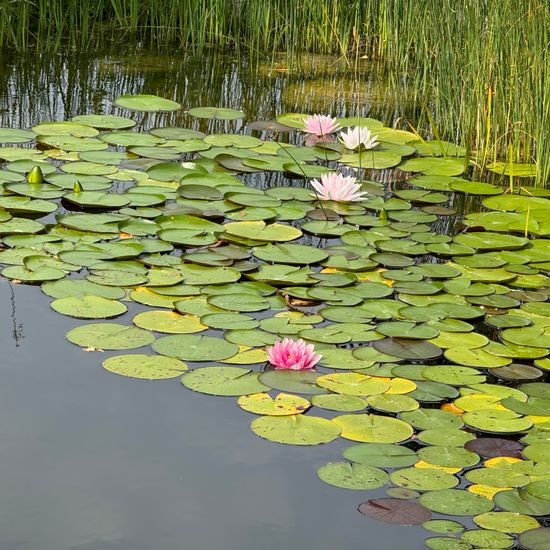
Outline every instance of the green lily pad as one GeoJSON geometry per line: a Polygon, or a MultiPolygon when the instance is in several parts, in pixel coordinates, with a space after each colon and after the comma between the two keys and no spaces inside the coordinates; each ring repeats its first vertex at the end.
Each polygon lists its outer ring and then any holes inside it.
{"type": "Polygon", "coordinates": [[[432,365],[434,366],[425,367],[422,371],[422,375],[430,381],[445,383],[451,385],[459,386],[471,384],[481,383],[485,380],[485,376],[474,368],[449,365],[432,365]]]}
{"type": "Polygon", "coordinates": [[[215,107],[197,107],[188,110],[187,113],[195,117],[200,118],[214,119],[225,120],[234,120],[244,118],[244,112],[236,110],[227,108],[215,107]]]}
{"type": "Polygon", "coordinates": [[[310,246],[293,244],[269,244],[252,250],[253,255],[258,258],[265,261],[283,263],[295,265],[305,265],[317,263],[327,258],[328,254],[322,250],[310,246]]]}
{"type": "Polygon", "coordinates": [[[430,537],[425,540],[425,546],[433,550],[471,550],[471,545],[459,539],[452,537],[430,537]]]}
{"type": "Polygon", "coordinates": [[[226,396],[238,396],[263,392],[269,389],[258,380],[258,373],[245,368],[220,366],[218,367],[206,367],[194,369],[185,374],[181,379],[182,384],[189,389],[194,391],[211,395],[226,396]]]}
{"type": "Polygon", "coordinates": [[[513,163],[497,161],[487,165],[488,169],[496,173],[508,176],[527,177],[536,177],[536,164],[520,163],[513,163]]]}
{"type": "Polygon", "coordinates": [[[435,520],[430,520],[422,524],[423,528],[427,530],[435,533],[444,534],[451,534],[458,533],[462,532],[465,528],[465,526],[457,522],[450,520],[443,520],[437,519],[435,520]]]}
{"type": "Polygon", "coordinates": [[[545,500],[550,500],[550,479],[542,479],[544,480],[534,481],[528,484],[525,489],[529,494],[537,498],[545,500]]]}
{"type": "Polygon", "coordinates": [[[112,323],[94,323],[76,327],[67,332],[66,337],[69,341],[81,347],[106,350],[119,350],[134,349],[151,344],[155,338],[151,333],[141,329],[124,325],[112,323]]]}
{"type": "Polygon", "coordinates": [[[320,479],[326,483],[341,488],[357,490],[365,490],[374,489],[384,486],[390,478],[384,470],[371,466],[363,464],[351,464],[347,462],[331,462],[318,469],[317,473],[320,479]]]}
{"type": "Polygon", "coordinates": [[[489,529],[505,533],[521,533],[525,531],[539,527],[539,523],[535,519],[525,515],[512,512],[487,512],[474,517],[473,520],[477,525],[485,529],[489,529]]]}
{"type": "Polygon", "coordinates": [[[354,441],[376,443],[395,443],[403,441],[409,438],[413,433],[413,429],[406,422],[393,418],[370,414],[358,414],[354,415],[339,415],[332,420],[341,427],[343,437],[354,441]]]}
{"type": "Polygon", "coordinates": [[[90,114],[88,115],[79,115],[72,118],[71,121],[101,129],[111,129],[115,130],[132,128],[137,123],[129,118],[112,115],[100,115],[90,114]]]}
{"type": "MultiPolygon", "coordinates": [[[[455,388],[447,384],[430,381],[417,381],[417,388],[408,395],[413,398],[422,403],[436,403],[458,396],[458,390],[455,388]]],[[[399,375],[399,371],[395,373],[399,375]]]]}
{"type": "Polygon", "coordinates": [[[414,399],[406,395],[375,395],[369,397],[367,401],[370,407],[377,411],[392,413],[396,413],[415,410],[419,407],[419,403],[414,399]]]}
{"type": "Polygon", "coordinates": [[[532,420],[523,417],[511,411],[503,410],[479,410],[465,413],[462,417],[464,422],[469,426],[480,431],[495,433],[512,433],[523,432],[529,429],[533,424],[532,420]]]}
{"type": "Polygon", "coordinates": [[[97,175],[95,176],[112,174],[118,170],[115,166],[83,161],[64,163],[61,167],[62,171],[69,174],[82,175],[97,175]]]}
{"type": "Polygon", "coordinates": [[[453,238],[455,243],[470,247],[479,250],[511,250],[523,248],[530,242],[527,238],[485,231],[479,233],[473,232],[460,234],[453,238]]]}
{"type": "Polygon", "coordinates": [[[524,489],[517,488],[499,492],[494,495],[493,500],[496,506],[501,509],[510,512],[525,514],[531,516],[546,516],[550,514],[550,499],[544,499],[538,498],[532,495],[524,489]]]}
{"type": "Polygon", "coordinates": [[[418,451],[419,458],[427,462],[436,466],[458,468],[464,468],[473,466],[479,462],[479,457],[474,453],[465,449],[453,446],[432,446],[423,448],[418,451]]]}
{"type": "Polygon", "coordinates": [[[363,443],[354,445],[345,449],[342,454],[347,459],[353,462],[383,468],[401,468],[411,466],[418,461],[418,456],[413,450],[401,445],[385,443],[363,443]]]}
{"type": "Polygon", "coordinates": [[[33,140],[35,137],[35,133],[27,130],[23,130],[12,128],[0,128],[0,143],[26,143],[33,140]]]}
{"type": "Polygon", "coordinates": [[[105,193],[90,191],[82,191],[80,192],[63,194],[63,199],[79,206],[89,208],[106,208],[113,209],[122,207],[130,203],[131,201],[128,197],[112,193],[105,193]]]}
{"type": "Polygon", "coordinates": [[[463,422],[461,418],[447,411],[437,409],[421,408],[414,411],[401,413],[400,418],[416,428],[423,430],[444,428],[447,429],[457,429],[463,426],[463,422]]]}
{"type": "Polygon", "coordinates": [[[337,373],[324,375],[318,378],[316,382],[318,386],[328,389],[333,392],[345,395],[360,396],[366,396],[379,394],[383,393],[390,388],[390,383],[383,379],[374,378],[357,373],[337,373]]]}
{"type": "Polygon", "coordinates": [[[509,548],[513,545],[514,539],[509,535],[497,531],[482,529],[478,529],[476,530],[469,530],[463,533],[462,540],[477,547],[481,548],[504,549],[509,548]]]}
{"type": "Polygon", "coordinates": [[[277,394],[274,398],[267,393],[256,393],[240,396],[237,403],[243,409],[254,414],[274,416],[285,416],[289,415],[300,414],[307,410],[311,405],[308,400],[298,396],[282,393],[277,394]]]}
{"type": "Polygon", "coordinates": [[[367,407],[367,402],[362,398],[355,396],[332,394],[321,394],[317,395],[313,395],[311,399],[312,404],[317,407],[328,410],[342,412],[353,412],[362,410],[367,407]]]}
{"type": "MultiPolygon", "coordinates": [[[[411,322],[387,322],[377,325],[376,331],[384,336],[393,337],[404,339],[434,339],[439,333],[439,331],[427,325],[417,325],[411,322]]],[[[431,342],[436,345],[440,345],[436,342],[431,342]]]]}
{"type": "Polygon", "coordinates": [[[40,266],[35,269],[22,266],[15,265],[4,268],[0,271],[1,275],[9,279],[21,281],[28,283],[41,283],[45,281],[53,281],[61,279],[66,276],[66,272],[60,269],[54,267],[40,266]]]}
{"type": "Polygon", "coordinates": [[[391,482],[398,486],[421,491],[433,491],[445,489],[450,489],[456,486],[459,482],[458,478],[451,474],[441,470],[433,468],[405,468],[393,472],[390,476],[391,482]]]}
{"type": "MultiPolygon", "coordinates": [[[[469,441],[476,439],[474,435],[462,430],[457,429],[439,428],[434,429],[430,429],[422,431],[418,434],[418,440],[427,444],[437,446],[453,446],[462,447],[469,441]]],[[[428,462],[434,463],[427,459],[428,462]]]]}
{"type": "Polygon", "coordinates": [[[419,501],[422,505],[434,512],[443,514],[465,516],[475,515],[487,512],[493,509],[493,504],[491,500],[483,496],[461,489],[444,489],[427,492],[421,495],[419,501]]]}
{"type": "Polygon", "coordinates": [[[522,532],[519,536],[519,540],[521,547],[525,550],[545,550],[548,546],[550,542],[550,527],[539,528],[535,528],[522,532]]]}
{"type": "Polygon", "coordinates": [[[283,242],[293,240],[301,236],[302,232],[294,227],[275,223],[267,225],[262,221],[249,221],[245,222],[230,222],[225,224],[225,229],[228,234],[239,237],[268,242],[275,241],[283,242]]]}
{"type": "Polygon", "coordinates": [[[282,369],[280,370],[272,370],[264,372],[260,375],[260,381],[271,388],[282,391],[311,395],[315,395],[327,393],[326,390],[316,385],[316,380],[321,376],[318,372],[304,371],[291,371],[282,369]]]}
{"type": "Polygon", "coordinates": [[[115,104],[124,108],[137,111],[172,111],[181,109],[181,104],[155,95],[141,94],[139,95],[124,95],[120,96],[115,100],[115,104]]]}
{"type": "Polygon", "coordinates": [[[270,441],[286,444],[299,445],[316,445],[332,441],[340,435],[340,427],[332,421],[319,417],[298,415],[280,417],[266,416],[255,419],[251,424],[251,428],[254,433],[259,436],[270,441]]]}
{"type": "Polygon", "coordinates": [[[156,380],[180,377],[182,373],[187,370],[187,366],[182,362],[176,359],[157,355],[135,354],[119,355],[111,357],[103,361],[103,368],[115,374],[128,377],[149,380],[156,380]]]}
{"type": "Polygon", "coordinates": [[[397,338],[386,338],[374,342],[372,346],[379,351],[384,353],[405,359],[422,360],[433,359],[439,357],[442,351],[439,347],[425,341],[406,340],[397,338]]]}
{"type": "Polygon", "coordinates": [[[81,296],[69,296],[57,299],[51,302],[50,306],[59,313],[77,318],[86,319],[103,319],[115,317],[123,314],[127,311],[127,307],[123,304],[115,300],[93,295],[85,295],[81,296]]]}
{"type": "Polygon", "coordinates": [[[478,368],[491,368],[502,367],[508,365],[512,362],[512,359],[504,357],[500,357],[487,352],[482,348],[471,349],[462,347],[456,347],[445,350],[444,354],[445,358],[456,364],[478,368]]]}
{"type": "Polygon", "coordinates": [[[136,315],[133,320],[134,324],[139,327],[145,329],[164,333],[175,334],[187,334],[199,332],[206,330],[207,326],[201,324],[199,317],[192,315],[183,315],[177,312],[160,310],[142,312],[136,315]]]}
{"type": "MultiPolygon", "coordinates": [[[[222,339],[209,336],[199,336],[183,334],[179,334],[174,336],[168,336],[157,339],[153,344],[153,348],[157,353],[171,357],[176,357],[183,360],[194,361],[214,361],[226,359],[236,354],[239,350],[237,345],[222,339]]],[[[264,391],[266,387],[262,387],[256,391],[264,391]]],[[[235,371],[226,371],[229,372],[237,372],[235,371]]],[[[211,375],[215,375],[214,371],[211,375]]]]}
{"type": "Polygon", "coordinates": [[[401,170],[415,172],[421,172],[426,175],[447,176],[454,176],[462,174],[466,167],[464,159],[441,158],[426,157],[424,158],[419,158],[409,159],[399,166],[401,170]]]}
{"type": "Polygon", "coordinates": [[[88,137],[93,137],[99,134],[98,130],[89,126],[75,122],[65,121],[59,122],[46,122],[38,124],[32,128],[33,132],[40,135],[61,136],[88,137]]]}

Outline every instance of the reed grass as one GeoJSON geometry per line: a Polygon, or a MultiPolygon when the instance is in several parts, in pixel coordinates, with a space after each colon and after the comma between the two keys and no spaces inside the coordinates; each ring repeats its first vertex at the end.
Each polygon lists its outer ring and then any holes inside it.
{"type": "Polygon", "coordinates": [[[380,58],[384,62],[396,93],[405,89],[424,110],[424,120],[410,121],[420,128],[423,121],[431,134],[465,144],[482,172],[488,163],[498,158],[513,162],[538,162],[538,183],[546,183],[550,176],[550,86],[548,79],[550,67],[550,2],[545,0],[155,0],[0,0],[0,46],[18,50],[74,48],[88,49],[105,45],[106,41],[141,44],[158,48],[184,47],[199,52],[207,47],[230,48],[258,59],[286,50],[290,61],[301,51],[333,54],[346,59],[352,68],[360,57],[380,58]]]}

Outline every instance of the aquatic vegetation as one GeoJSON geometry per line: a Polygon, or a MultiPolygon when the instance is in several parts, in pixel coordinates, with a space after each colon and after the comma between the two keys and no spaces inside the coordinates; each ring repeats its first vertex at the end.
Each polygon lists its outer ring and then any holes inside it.
{"type": "MultiPolygon", "coordinates": [[[[506,158],[507,164],[535,162],[539,184],[545,185],[550,176],[550,142],[545,131],[549,124],[548,47],[550,7],[546,0],[483,0],[466,0],[458,5],[452,0],[420,4],[412,0],[395,0],[383,3],[371,0],[341,2],[336,0],[273,0],[268,3],[246,0],[231,2],[223,0],[190,0],[183,5],[179,0],[154,1],[116,0],[79,1],[53,0],[42,2],[1,0],[0,46],[24,51],[34,49],[58,51],[68,43],[71,48],[88,49],[106,42],[143,44],[173,50],[176,44],[201,52],[210,46],[233,50],[257,61],[285,51],[288,66],[299,64],[299,52],[332,53],[343,59],[349,68],[359,70],[363,58],[382,60],[392,83],[390,91],[399,96],[407,95],[415,105],[424,106],[423,120],[409,120],[430,137],[463,140],[482,172],[497,157],[506,158]]],[[[142,67],[154,72],[158,67],[153,60],[142,67]]]]}
{"type": "Polygon", "coordinates": [[[304,125],[304,131],[320,138],[327,136],[334,133],[339,129],[340,125],[336,119],[330,116],[324,115],[316,114],[311,116],[305,117],[303,121],[304,125]]]}
{"type": "Polygon", "coordinates": [[[310,182],[316,193],[317,197],[321,200],[329,201],[330,200],[339,202],[356,201],[362,201],[368,193],[361,191],[361,185],[356,183],[356,178],[351,176],[345,176],[335,173],[322,174],[320,180],[314,179],[310,182]]]}
{"type": "Polygon", "coordinates": [[[323,356],[316,353],[312,344],[307,344],[303,339],[293,340],[289,338],[285,338],[266,349],[268,361],[277,369],[304,370],[312,369],[319,361],[323,356]]]}
{"type": "Polygon", "coordinates": [[[338,138],[348,149],[354,150],[362,148],[367,149],[372,149],[378,145],[377,136],[372,134],[372,133],[368,128],[357,126],[356,127],[350,128],[346,131],[341,132],[338,138]]]}
{"type": "Polygon", "coordinates": [[[341,489],[366,491],[385,487],[387,497],[357,499],[360,514],[395,524],[421,524],[432,534],[425,543],[433,549],[548,544],[548,529],[542,526],[550,513],[549,464],[550,388],[546,378],[550,367],[550,191],[530,186],[527,177],[514,189],[462,178],[470,166],[465,148],[440,140],[419,140],[417,134],[388,127],[374,119],[338,118],[342,128],[366,124],[381,144],[375,149],[355,153],[337,143],[297,146],[308,114],[290,113],[277,117],[289,141],[271,141],[270,121],[259,138],[247,134],[242,112],[214,107],[190,109],[186,114],[189,127],[163,126],[146,130],[122,113],[180,107],[151,96],[118,99],[120,115],[93,115],[66,122],[47,121],[14,133],[1,129],[0,212],[1,275],[14,282],[40,285],[57,313],[86,321],[67,332],[66,339],[90,352],[105,349],[104,370],[113,375],[148,380],[179,379],[186,390],[235,399],[238,407],[256,416],[249,425],[253,433],[272,443],[306,446],[349,440],[341,459],[319,467],[319,480],[341,489]],[[330,181],[359,200],[315,196],[308,185],[330,181]],[[472,195],[477,210],[456,214],[457,203],[472,195]],[[390,170],[396,183],[387,185],[366,178],[390,170]],[[204,118],[220,125],[206,135],[196,123],[204,118]],[[477,528],[465,529],[464,518],[471,519],[477,528]],[[40,167],[43,181],[30,182],[40,167]],[[339,175],[354,168],[357,178],[339,175]],[[237,122],[243,133],[229,130],[237,122]]]}

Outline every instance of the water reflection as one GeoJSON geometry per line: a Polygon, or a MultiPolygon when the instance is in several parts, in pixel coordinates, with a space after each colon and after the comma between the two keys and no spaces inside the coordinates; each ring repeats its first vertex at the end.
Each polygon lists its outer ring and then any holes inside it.
{"type": "Polygon", "coordinates": [[[16,311],[16,305],[15,294],[12,283],[9,283],[10,295],[11,316],[12,326],[12,333],[16,348],[20,346],[24,338],[23,327],[23,323],[18,321],[16,311]]]}
{"type": "MultiPolygon", "coordinates": [[[[372,116],[392,125],[397,119],[413,117],[413,107],[401,91],[389,86],[383,68],[365,60],[357,60],[356,66],[349,66],[345,61],[326,56],[302,56],[293,67],[288,67],[285,56],[257,62],[235,55],[212,52],[197,57],[183,54],[150,54],[141,50],[125,55],[115,52],[87,56],[67,51],[53,55],[42,53],[19,55],[3,54],[0,60],[0,125],[27,128],[43,120],[63,120],[79,114],[119,112],[111,102],[121,94],[151,93],[178,100],[186,108],[210,105],[229,107],[244,110],[248,119],[269,119],[282,112],[304,111],[309,112],[325,111],[342,116],[372,116]]],[[[139,121],[145,126],[194,124],[200,126],[208,123],[194,120],[182,112],[138,115],[139,121]]]]}

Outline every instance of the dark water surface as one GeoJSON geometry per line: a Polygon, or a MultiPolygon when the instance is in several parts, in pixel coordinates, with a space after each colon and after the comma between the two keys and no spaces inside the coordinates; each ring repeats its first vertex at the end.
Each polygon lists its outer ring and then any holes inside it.
{"type": "Polygon", "coordinates": [[[356,548],[395,550],[423,548],[424,531],[419,528],[395,526],[372,521],[355,511],[359,502],[374,492],[347,491],[326,485],[317,479],[315,470],[329,460],[337,460],[344,443],[304,448],[274,444],[258,438],[246,427],[252,416],[237,407],[233,398],[215,398],[187,391],[175,380],[149,382],[118,377],[103,370],[99,364],[106,354],[84,352],[64,339],[64,333],[77,323],[48,309],[49,298],[32,286],[12,285],[2,279],[0,283],[0,345],[2,350],[0,396],[0,549],[5,550],[174,550],[179,549],[244,550],[294,548],[325,550],[356,548]]]}
{"type": "MultiPolygon", "coordinates": [[[[357,504],[377,493],[342,490],[318,481],[315,470],[328,461],[337,460],[344,443],[304,448],[274,444],[258,438],[247,428],[252,416],[237,407],[233,398],[216,398],[187,391],[175,380],[149,382],[118,377],[103,370],[100,363],[108,353],[86,353],[64,339],[65,332],[81,322],[54,313],[38,287],[14,285],[0,279],[0,550],[268,550],[297,549],[332,550],[340,548],[395,550],[422,548],[426,532],[420,528],[393,526],[369,520],[356,511],[357,504]]],[[[85,57],[67,53],[56,56],[0,57],[0,125],[24,128],[45,120],[62,120],[80,113],[111,113],[111,101],[123,93],[153,93],[180,100],[185,106],[214,105],[244,109],[249,118],[270,118],[279,112],[325,110],[337,115],[369,114],[389,123],[406,112],[406,106],[394,104],[378,78],[354,79],[343,64],[320,58],[311,59],[305,75],[271,62],[253,68],[246,62],[212,55],[195,60],[182,57],[141,54],[122,58],[116,55],[85,57]]],[[[173,124],[190,125],[190,118],[180,112],[143,118],[143,126],[173,124]]],[[[120,322],[129,321],[135,310],[131,310],[120,322]]]]}

